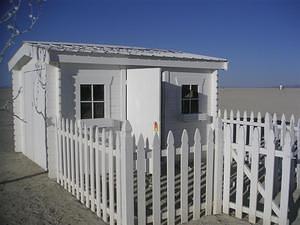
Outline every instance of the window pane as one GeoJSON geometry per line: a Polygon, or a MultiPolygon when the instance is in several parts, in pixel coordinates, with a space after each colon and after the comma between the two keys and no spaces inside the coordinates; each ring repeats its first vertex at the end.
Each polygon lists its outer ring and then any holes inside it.
{"type": "Polygon", "coordinates": [[[104,118],[104,102],[100,102],[98,103],[94,103],[94,118],[104,118]]]}
{"type": "Polygon", "coordinates": [[[198,113],[199,112],[198,107],[198,100],[191,100],[191,113],[198,113]]]}
{"type": "Polygon", "coordinates": [[[92,103],[81,103],[81,119],[87,119],[92,118],[92,103]]]}
{"type": "Polygon", "coordinates": [[[91,101],[91,85],[80,85],[80,101],[91,101]]]}
{"type": "Polygon", "coordinates": [[[93,98],[94,96],[93,100],[96,101],[104,101],[104,85],[93,85],[93,96],[94,94],[93,98]]]}
{"type": "Polygon", "coordinates": [[[190,109],[189,111],[190,105],[190,101],[188,100],[182,100],[182,113],[187,114],[185,113],[189,113],[190,109]]]}
{"type": "Polygon", "coordinates": [[[192,85],[191,88],[191,98],[198,98],[198,85],[192,85]]]}
{"type": "Polygon", "coordinates": [[[190,85],[182,85],[182,98],[188,98],[190,93],[190,85]]]}

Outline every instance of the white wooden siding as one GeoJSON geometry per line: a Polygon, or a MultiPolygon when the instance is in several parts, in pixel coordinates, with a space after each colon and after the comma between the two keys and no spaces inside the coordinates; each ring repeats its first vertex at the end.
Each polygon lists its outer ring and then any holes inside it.
{"type": "Polygon", "coordinates": [[[121,91],[120,86],[121,74],[121,70],[116,68],[110,68],[103,66],[97,66],[74,64],[61,64],[61,87],[60,85],[61,92],[61,112],[62,116],[67,117],[73,119],[77,118],[78,120],[80,114],[78,105],[80,97],[80,90],[77,90],[78,84],[76,84],[77,80],[84,81],[86,75],[86,83],[102,83],[109,78],[111,78],[110,91],[110,97],[106,100],[108,104],[106,107],[109,107],[109,115],[105,115],[108,118],[119,120],[121,119],[121,91]],[[91,73],[93,78],[90,77],[91,73]]]}

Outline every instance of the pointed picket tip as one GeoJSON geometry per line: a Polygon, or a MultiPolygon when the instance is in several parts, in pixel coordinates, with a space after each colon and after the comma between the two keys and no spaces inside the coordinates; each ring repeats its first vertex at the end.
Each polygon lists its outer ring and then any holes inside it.
{"type": "Polygon", "coordinates": [[[240,120],[240,111],[238,109],[236,116],[237,120],[240,120]]]}
{"type": "Polygon", "coordinates": [[[265,115],[265,124],[270,130],[272,128],[272,124],[270,116],[271,115],[267,112],[265,115]]]}
{"type": "Polygon", "coordinates": [[[290,123],[294,123],[293,124],[295,123],[295,119],[294,114],[292,114],[290,119],[290,123]]]}
{"type": "Polygon", "coordinates": [[[66,130],[69,131],[69,119],[67,117],[66,122],[66,130]]]}
{"type": "Polygon", "coordinates": [[[267,111],[265,114],[265,121],[269,121],[270,119],[270,115],[267,111]]]}
{"type": "Polygon", "coordinates": [[[246,121],[247,121],[247,111],[244,111],[243,114],[243,120],[246,121]]]}
{"type": "Polygon", "coordinates": [[[224,114],[223,118],[226,119],[227,119],[227,110],[225,108],[224,113],[224,114]]]}
{"type": "Polygon", "coordinates": [[[142,134],[139,135],[138,144],[138,150],[144,150],[144,139],[142,134]]]}
{"type": "Polygon", "coordinates": [[[198,128],[196,128],[194,136],[194,140],[195,144],[197,141],[201,141],[201,137],[200,132],[198,128]]]}
{"type": "Polygon", "coordinates": [[[111,129],[109,132],[109,141],[111,147],[113,143],[113,133],[111,129]]]}
{"type": "Polygon", "coordinates": [[[73,120],[70,120],[70,132],[73,132],[73,120]]]}
{"type": "Polygon", "coordinates": [[[103,141],[105,138],[105,128],[102,128],[101,135],[103,139],[104,137],[103,141]]]}
{"type": "Polygon", "coordinates": [[[129,121],[128,120],[124,121],[124,122],[122,126],[122,131],[125,132],[132,132],[132,127],[129,121]]]}
{"type": "MultiPolygon", "coordinates": [[[[95,128],[95,137],[99,137],[99,127],[97,125],[95,128]]],[[[96,141],[97,141],[97,140],[96,139],[96,141]]]]}
{"type": "Polygon", "coordinates": [[[277,124],[277,114],[275,113],[274,112],[272,120],[273,124],[277,124]]]}
{"type": "Polygon", "coordinates": [[[221,109],[219,109],[218,112],[218,117],[221,117],[222,113],[221,115],[221,109]]]}
{"type": "Polygon", "coordinates": [[[182,133],[181,140],[181,142],[185,144],[188,143],[188,134],[186,129],[184,129],[182,133]]]}
{"type": "Polygon", "coordinates": [[[261,122],[261,114],[262,113],[258,112],[257,117],[258,122],[261,122]]]}
{"type": "Polygon", "coordinates": [[[230,118],[232,121],[233,117],[233,110],[231,110],[230,113],[230,118]]]}
{"type": "Polygon", "coordinates": [[[168,132],[167,141],[167,145],[169,146],[170,145],[174,145],[174,137],[172,131],[170,131],[168,132]]]}
{"type": "Polygon", "coordinates": [[[63,118],[61,118],[61,126],[64,131],[65,129],[65,119],[63,118]]]}
{"type": "Polygon", "coordinates": [[[255,112],[251,111],[250,116],[250,122],[253,122],[254,120],[254,113],[255,112]]]}
{"type": "Polygon", "coordinates": [[[153,141],[153,148],[155,148],[159,149],[160,144],[159,137],[157,133],[155,133],[153,141]]]}
{"type": "Polygon", "coordinates": [[[285,114],[282,114],[281,121],[283,122],[284,121],[285,122],[286,121],[286,117],[285,114]]]}

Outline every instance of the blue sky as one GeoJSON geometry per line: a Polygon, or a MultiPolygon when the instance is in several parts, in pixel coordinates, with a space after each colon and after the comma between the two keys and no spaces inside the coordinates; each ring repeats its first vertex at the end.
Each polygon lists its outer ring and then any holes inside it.
{"type": "MultiPolygon", "coordinates": [[[[11,79],[7,67],[8,60],[21,44],[22,40],[60,41],[67,42],[101,43],[173,49],[226,58],[230,61],[229,70],[220,73],[220,85],[227,87],[257,87],[276,86],[280,84],[291,85],[300,85],[300,1],[294,0],[255,0],[233,1],[229,0],[195,1],[188,0],[182,1],[157,0],[115,1],[87,0],[83,1],[69,0],[48,0],[43,6],[39,21],[32,31],[20,37],[15,44],[6,55],[4,60],[0,66],[0,86],[11,86],[11,79]]],[[[0,43],[2,47],[6,31],[1,27],[0,43]]]]}

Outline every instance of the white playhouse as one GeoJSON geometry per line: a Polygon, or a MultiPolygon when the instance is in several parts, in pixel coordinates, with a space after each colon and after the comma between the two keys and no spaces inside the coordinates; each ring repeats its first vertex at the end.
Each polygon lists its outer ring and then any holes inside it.
{"type": "Polygon", "coordinates": [[[155,132],[159,134],[161,145],[165,145],[167,135],[169,130],[173,131],[174,136],[178,136],[175,140],[179,140],[183,129],[187,129],[189,134],[193,134],[196,127],[200,128],[201,136],[205,140],[207,126],[212,124],[217,111],[218,70],[227,70],[228,63],[226,59],[205,56],[169,50],[107,45],[63,43],[55,42],[24,42],[9,62],[9,69],[12,73],[13,82],[14,114],[14,128],[15,150],[24,154],[43,168],[48,169],[55,164],[55,158],[51,152],[55,152],[55,122],[58,115],[67,118],[80,120],[90,126],[95,125],[116,130],[120,129],[122,121],[129,120],[135,135],[143,134],[147,138],[152,139],[155,132]]]}

